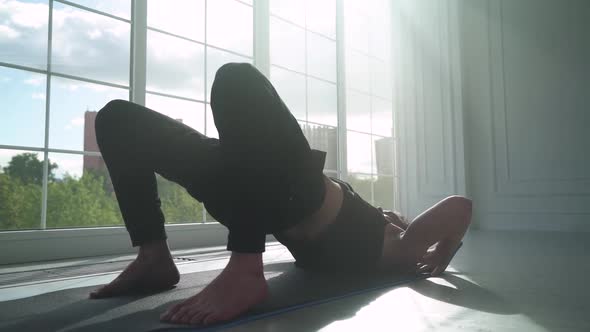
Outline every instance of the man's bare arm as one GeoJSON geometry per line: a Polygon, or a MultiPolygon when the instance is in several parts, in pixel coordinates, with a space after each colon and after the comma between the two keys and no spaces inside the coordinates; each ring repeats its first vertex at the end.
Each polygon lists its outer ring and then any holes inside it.
{"type": "Polygon", "coordinates": [[[463,237],[470,223],[471,219],[472,201],[462,196],[451,196],[441,201],[421,214],[412,221],[402,236],[401,242],[407,254],[408,263],[424,263],[435,274],[441,273],[446,267],[451,258],[453,253],[463,237]],[[427,250],[431,247],[436,244],[436,248],[430,252],[427,250]]]}

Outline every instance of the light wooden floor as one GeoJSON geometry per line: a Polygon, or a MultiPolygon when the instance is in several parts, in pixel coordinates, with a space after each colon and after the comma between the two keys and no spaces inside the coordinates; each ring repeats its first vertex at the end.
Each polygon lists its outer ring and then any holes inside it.
{"type": "MultiPolygon", "coordinates": [[[[442,278],[433,278],[393,289],[370,293],[246,324],[227,331],[457,331],[590,331],[590,291],[587,283],[590,267],[588,234],[556,233],[491,232],[471,231],[465,239],[465,244],[452,263],[450,271],[442,278]]],[[[36,265],[0,267],[0,301],[26,297],[55,290],[101,284],[112,280],[132,256],[113,258],[101,258],[36,265]]],[[[219,269],[227,262],[227,255],[220,247],[212,249],[175,252],[181,273],[219,269]]],[[[281,262],[292,258],[283,246],[270,244],[265,255],[265,262],[281,262]]]]}

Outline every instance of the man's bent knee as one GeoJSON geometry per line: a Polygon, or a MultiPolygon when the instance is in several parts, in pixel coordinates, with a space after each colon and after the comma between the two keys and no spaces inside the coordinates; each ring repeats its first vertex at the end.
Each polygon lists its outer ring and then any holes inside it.
{"type": "Polygon", "coordinates": [[[218,69],[215,76],[214,85],[216,88],[222,87],[223,90],[233,87],[241,90],[246,84],[250,84],[263,78],[263,75],[252,65],[248,63],[226,63],[218,69]]]}
{"type": "Polygon", "coordinates": [[[108,102],[97,114],[95,120],[95,132],[97,137],[97,141],[101,141],[105,134],[111,133],[114,129],[114,125],[120,125],[122,112],[125,108],[129,107],[130,102],[123,100],[118,99],[108,102]]]}
{"type": "Polygon", "coordinates": [[[472,201],[464,196],[456,195],[452,195],[454,196],[450,196],[443,200],[446,208],[454,214],[457,219],[465,220],[465,222],[470,223],[472,212],[472,201]]]}
{"type": "Polygon", "coordinates": [[[241,63],[231,62],[223,65],[218,69],[216,75],[216,79],[235,78],[238,76],[253,74],[259,71],[252,65],[248,63],[241,63]]]}

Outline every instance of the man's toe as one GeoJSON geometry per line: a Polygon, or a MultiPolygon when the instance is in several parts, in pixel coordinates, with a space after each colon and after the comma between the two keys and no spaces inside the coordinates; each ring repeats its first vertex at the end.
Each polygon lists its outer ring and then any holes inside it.
{"type": "Polygon", "coordinates": [[[192,325],[195,325],[202,324],[203,320],[203,317],[210,313],[204,308],[201,308],[201,309],[195,312],[192,317],[190,321],[191,326],[192,325]]]}
{"type": "Polygon", "coordinates": [[[208,325],[214,324],[219,322],[223,320],[223,316],[218,313],[211,313],[203,318],[203,324],[208,325]]]}
{"type": "Polygon", "coordinates": [[[181,318],[188,312],[189,308],[185,306],[182,306],[177,312],[173,314],[170,320],[175,323],[179,323],[181,322],[181,318]]]}
{"type": "Polygon", "coordinates": [[[161,315],[161,319],[166,321],[171,319],[174,314],[176,314],[179,309],[182,308],[182,307],[186,301],[187,300],[184,301],[179,303],[169,308],[166,312],[161,315]]]}

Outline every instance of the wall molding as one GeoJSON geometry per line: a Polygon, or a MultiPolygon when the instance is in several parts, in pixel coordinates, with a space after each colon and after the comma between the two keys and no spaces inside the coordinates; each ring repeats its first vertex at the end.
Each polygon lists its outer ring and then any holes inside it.
{"type": "Polygon", "coordinates": [[[588,213],[570,213],[566,214],[560,213],[554,213],[550,214],[544,213],[522,212],[491,212],[491,211],[479,217],[477,230],[495,230],[522,231],[531,231],[572,232],[590,232],[590,223],[587,222],[588,218],[588,213]]]}
{"type": "Polygon", "coordinates": [[[504,30],[504,14],[503,0],[487,0],[488,39],[490,62],[490,103],[489,108],[491,121],[490,125],[492,137],[490,141],[494,163],[493,185],[495,194],[505,196],[529,196],[533,195],[537,197],[582,196],[590,195],[590,178],[586,177],[580,178],[573,177],[554,178],[518,179],[511,174],[510,137],[508,130],[509,123],[508,116],[508,104],[506,100],[506,84],[504,30]]]}

